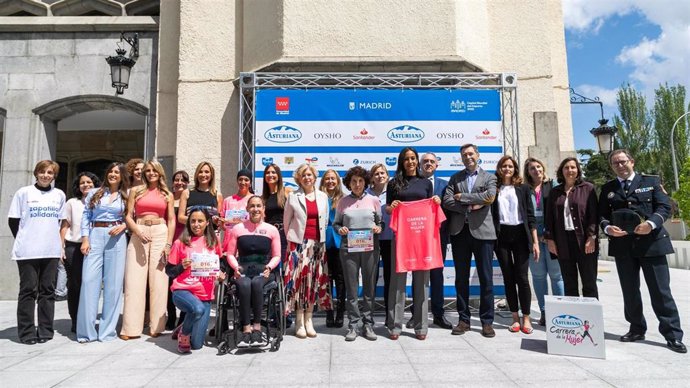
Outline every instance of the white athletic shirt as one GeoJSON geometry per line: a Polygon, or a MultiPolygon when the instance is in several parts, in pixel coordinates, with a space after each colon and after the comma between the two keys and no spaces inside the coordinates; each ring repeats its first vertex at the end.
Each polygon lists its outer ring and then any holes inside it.
{"type": "Polygon", "coordinates": [[[69,222],[70,226],[65,235],[65,240],[70,242],[81,243],[82,239],[81,232],[81,224],[82,216],[84,211],[85,205],[79,198],[72,198],[66,202],[63,219],[69,222]]]}
{"type": "Polygon", "coordinates": [[[13,247],[11,256],[12,260],[18,260],[48,258],[57,258],[61,256],[60,222],[63,217],[66,195],[59,189],[54,188],[44,192],[31,185],[21,188],[15,193],[10,206],[8,218],[20,218],[19,229],[13,247]]]}

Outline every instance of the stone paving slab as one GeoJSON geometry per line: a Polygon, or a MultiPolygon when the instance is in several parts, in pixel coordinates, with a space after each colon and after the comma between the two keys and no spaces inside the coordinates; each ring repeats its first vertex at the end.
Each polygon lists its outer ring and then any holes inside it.
{"type": "MultiPolygon", "coordinates": [[[[287,335],[278,353],[246,351],[217,357],[213,343],[190,355],[179,355],[168,333],[155,339],[145,336],[136,340],[78,344],[70,332],[66,301],[56,304],[56,336],[51,342],[29,346],[21,344],[16,339],[16,301],[0,301],[0,387],[184,387],[270,386],[291,387],[457,387],[461,386],[522,387],[674,387],[690,387],[690,357],[670,352],[656,329],[658,322],[653,315],[644,283],[642,292],[650,330],[645,341],[625,344],[618,341],[618,337],[627,331],[618,281],[613,263],[601,261],[599,283],[600,298],[604,305],[606,360],[548,355],[544,328],[536,326],[533,335],[507,332],[510,318],[497,315],[495,339],[481,337],[478,320],[472,320],[472,331],[460,336],[452,336],[449,331],[431,326],[426,341],[417,341],[408,329],[397,341],[388,340],[385,329],[379,325],[375,330],[379,337],[376,342],[360,338],[350,343],[344,341],[345,329],[328,329],[322,317],[316,320],[318,338],[302,340],[287,335]]],[[[690,331],[690,271],[671,269],[673,294],[679,307],[684,330],[690,331]]],[[[446,314],[452,322],[457,322],[457,313],[446,314]]],[[[380,323],[384,317],[376,316],[380,323]]]]}

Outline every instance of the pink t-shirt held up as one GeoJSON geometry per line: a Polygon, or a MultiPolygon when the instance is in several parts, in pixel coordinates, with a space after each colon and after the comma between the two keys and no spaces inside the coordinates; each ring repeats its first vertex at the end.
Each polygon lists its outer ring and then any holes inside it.
{"type": "Polygon", "coordinates": [[[443,267],[439,230],[441,224],[446,218],[440,206],[431,199],[401,202],[393,211],[391,217],[391,228],[395,234],[396,246],[396,272],[401,273],[410,271],[427,270],[443,267]]]}

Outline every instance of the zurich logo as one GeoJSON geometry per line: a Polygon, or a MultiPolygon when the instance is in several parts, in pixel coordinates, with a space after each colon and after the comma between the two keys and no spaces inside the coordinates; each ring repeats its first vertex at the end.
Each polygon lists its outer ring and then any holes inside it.
{"type": "Polygon", "coordinates": [[[269,166],[267,165],[273,164],[273,158],[271,157],[262,157],[262,164],[265,166],[269,166]]]}
{"type": "Polygon", "coordinates": [[[386,165],[391,166],[395,166],[397,162],[397,158],[395,157],[386,157],[385,159],[386,165]]]}
{"type": "Polygon", "coordinates": [[[268,140],[272,142],[281,143],[288,143],[297,141],[301,139],[302,135],[301,131],[295,128],[288,126],[279,126],[268,129],[263,136],[268,140]]]}
{"type": "Polygon", "coordinates": [[[353,159],[353,164],[355,165],[359,165],[359,159],[353,159]]]}
{"type": "Polygon", "coordinates": [[[556,326],[564,328],[576,328],[581,327],[583,323],[581,319],[577,317],[570,315],[565,314],[557,316],[552,319],[552,323],[556,326]]]}
{"type": "Polygon", "coordinates": [[[421,129],[407,125],[396,127],[388,131],[387,136],[389,139],[397,142],[406,143],[416,142],[424,138],[425,134],[421,129]]]}

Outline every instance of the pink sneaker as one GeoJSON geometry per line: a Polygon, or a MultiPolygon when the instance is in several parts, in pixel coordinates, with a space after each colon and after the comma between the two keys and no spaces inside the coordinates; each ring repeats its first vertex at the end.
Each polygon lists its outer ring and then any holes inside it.
{"type": "Polygon", "coordinates": [[[181,333],[179,333],[178,338],[178,352],[183,354],[185,353],[189,353],[191,352],[191,348],[190,335],[185,335],[181,333]]]}
{"type": "Polygon", "coordinates": [[[177,340],[182,327],[182,325],[180,324],[172,331],[171,338],[173,340],[177,340]]]}

